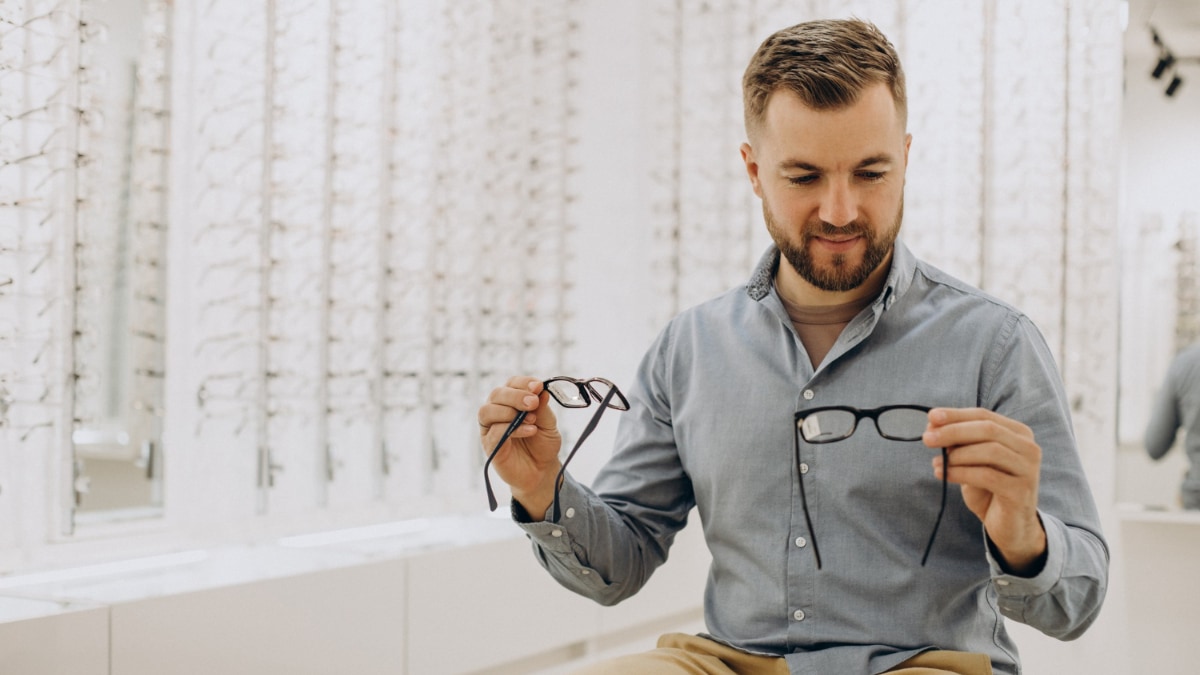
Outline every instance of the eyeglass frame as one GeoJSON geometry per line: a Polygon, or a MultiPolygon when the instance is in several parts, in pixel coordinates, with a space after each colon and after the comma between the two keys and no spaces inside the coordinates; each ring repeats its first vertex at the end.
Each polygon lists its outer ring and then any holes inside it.
{"type": "MultiPolygon", "coordinates": [[[[594,398],[599,405],[598,409],[584,429],[560,468],[555,480],[552,521],[556,521],[560,519],[559,491],[564,480],[566,467],[586,439],[594,429],[606,409],[610,408],[620,411],[627,411],[630,407],[628,400],[615,384],[606,379],[595,377],[584,380],[565,376],[557,376],[543,381],[543,389],[558,403],[565,408],[580,409],[590,407],[594,398]],[[575,384],[582,400],[582,404],[571,400],[563,401],[550,385],[555,382],[567,382],[575,384]],[[608,392],[602,396],[596,391],[593,382],[598,382],[608,386],[608,392]],[[612,402],[615,396],[619,403],[612,402]]],[[[491,484],[488,470],[494,458],[515,430],[523,423],[528,411],[519,411],[506,429],[485,462],[483,470],[490,511],[495,511],[498,507],[498,502],[491,484]]]]}
{"type": "MultiPolygon", "coordinates": [[[[913,404],[897,404],[868,409],[861,409],[850,406],[826,406],[802,410],[795,413],[793,430],[795,443],[795,456],[803,510],[818,570],[823,567],[805,493],[800,448],[800,440],[803,434],[802,426],[807,418],[819,412],[834,411],[851,412],[855,417],[854,422],[847,434],[836,438],[817,440],[804,439],[807,444],[818,445],[839,442],[850,438],[855,432],[860,421],[864,418],[871,418],[879,436],[887,440],[907,442],[920,440],[920,437],[912,438],[899,437],[885,434],[879,424],[879,414],[898,409],[917,410],[928,414],[932,407],[913,404]]],[[[947,469],[949,464],[947,448],[942,447],[941,451],[943,463],[941,501],[939,511],[921,560],[921,567],[925,566],[945,512],[948,492],[947,469]]]]}

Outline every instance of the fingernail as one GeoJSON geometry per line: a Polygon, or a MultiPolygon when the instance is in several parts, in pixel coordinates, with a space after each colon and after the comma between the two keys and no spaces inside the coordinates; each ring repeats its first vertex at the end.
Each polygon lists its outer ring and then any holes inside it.
{"type": "Polygon", "coordinates": [[[530,395],[523,398],[523,403],[527,406],[531,408],[536,407],[539,399],[535,396],[530,395]]]}
{"type": "Polygon", "coordinates": [[[930,411],[929,416],[930,422],[939,423],[943,423],[947,420],[947,415],[945,411],[938,409],[930,411]]]}
{"type": "Polygon", "coordinates": [[[938,442],[938,434],[933,431],[927,431],[923,433],[922,440],[926,443],[932,445],[936,445],[938,442]]]}

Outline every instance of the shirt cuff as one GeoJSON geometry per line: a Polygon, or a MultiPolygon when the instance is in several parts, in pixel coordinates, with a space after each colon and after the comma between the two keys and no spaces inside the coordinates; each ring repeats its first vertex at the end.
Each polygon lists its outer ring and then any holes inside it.
{"type": "Polygon", "coordinates": [[[572,543],[575,538],[586,542],[586,525],[583,518],[578,515],[584,512],[587,497],[584,489],[567,474],[559,493],[560,518],[557,522],[552,520],[553,507],[548,509],[544,520],[536,521],[530,515],[516,500],[512,500],[510,510],[513,520],[527,535],[535,543],[549,552],[574,555],[572,543]]]}
{"type": "Polygon", "coordinates": [[[985,530],[985,550],[991,573],[992,582],[998,595],[1001,608],[1019,614],[1025,598],[1040,595],[1049,591],[1061,578],[1065,563],[1066,538],[1065,527],[1060,520],[1039,511],[1039,515],[1047,538],[1047,550],[1044,564],[1039,572],[1031,577],[1023,577],[1005,572],[995,557],[985,530]]]}

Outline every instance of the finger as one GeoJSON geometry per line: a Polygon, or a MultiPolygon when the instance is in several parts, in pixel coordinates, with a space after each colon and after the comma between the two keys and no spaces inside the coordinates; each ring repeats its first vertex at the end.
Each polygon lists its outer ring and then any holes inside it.
{"type": "MultiPolygon", "coordinates": [[[[988,466],[963,466],[955,464],[953,460],[945,471],[945,478],[947,482],[986,491],[1005,502],[1035,504],[1038,485],[1036,477],[1012,475],[988,466]]],[[[943,469],[940,456],[934,464],[934,473],[937,480],[942,478],[943,469]]]]}
{"type": "Polygon", "coordinates": [[[1027,434],[1032,435],[1030,430],[1025,424],[996,412],[983,408],[943,408],[930,409],[929,416],[930,428],[938,428],[949,425],[967,422],[989,422],[1019,435],[1027,434]]]}
{"type": "Polygon", "coordinates": [[[486,429],[498,425],[506,425],[514,419],[519,412],[526,412],[513,405],[509,405],[497,403],[486,403],[478,409],[477,418],[480,427],[486,429]]]}
{"type": "Polygon", "coordinates": [[[996,442],[1023,452],[1032,451],[1034,444],[1032,431],[1025,425],[992,413],[985,416],[964,416],[953,421],[934,422],[931,412],[931,422],[923,436],[923,441],[930,447],[949,447],[990,442],[996,442]]]}
{"type": "Polygon", "coordinates": [[[531,392],[536,394],[541,392],[544,387],[544,383],[541,379],[529,376],[512,376],[506,383],[507,387],[514,389],[531,392]]]}
{"type": "MultiPolygon", "coordinates": [[[[541,391],[541,381],[536,381],[538,393],[533,392],[533,385],[528,383],[523,387],[515,387],[507,385],[494,389],[489,396],[486,403],[480,407],[478,415],[478,422],[481,427],[487,428],[493,425],[510,422],[519,411],[529,412],[538,409],[549,396],[541,391]]],[[[510,380],[510,384],[523,384],[522,382],[510,380]]]]}
{"type": "Polygon", "coordinates": [[[509,406],[494,404],[486,404],[480,407],[478,414],[478,423],[482,433],[495,429],[503,429],[513,422],[518,414],[525,413],[524,424],[532,425],[534,413],[523,410],[519,410],[509,406]]]}
{"type": "MultiPolygon", "coordinates": [[[[1022,453],[1000,443],[981,443],[947,448],[947,455],[951,468],[966,468],[989,469],[1010,476],[1018,477],[1036,474],[1038,464],[1026,453],[1022,453]]],[[[935,471],[941,466],[943,458],[939,455],[934,458],[935,471]]]]}

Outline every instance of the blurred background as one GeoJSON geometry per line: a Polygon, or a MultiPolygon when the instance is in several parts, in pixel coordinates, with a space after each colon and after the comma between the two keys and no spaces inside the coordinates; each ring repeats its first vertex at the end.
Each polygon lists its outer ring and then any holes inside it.
{"type": "MultiPolygon", "coordinates": [[[[895,43],[908,74],[911,146],[903,237],[919,256],[1025,310],[1047,337],[1068,386],[1081,453],[1110,536],[1115,574],[1103,618],[1079,643],[1060,644],[1015,627],[1029,673],[1124,672],[1153,652],[1153,673],[1182,672],[1189,623],[1176,618],[1200,598],[1185,562],[1200,549],[1200,519],[1177,509],[1177,487],[1187,460],[1178,448],[1158,463],[1147,459],[1139,441],[1171,355],[1200,335],[1196,248],[1200,214],[1200,5],[1190,0],[654,0],[473,0],[462,2],[167,0],[4,0],[0,5],[0,655],[30,672],[210,672],[189,657],[226,652],[220,672],[546,672],[641,643],[667,627],[698,627],[706,551],[693,526],[650,589],[627,608],[597,609],[547,582],[506,513],[487,514],[474,410],[510,374],[602,376],[624,386],[649,342],[675,312],[743,282],[769,240],[742,165],[741,73],[756,46],[772,31],[810,18],[856,16],[875,22],[895,43]],[[504,624],[520,606],[543,622],[533,635],[504,624]],[[332,622],[334,607],[360,621],[332,622]],[[459,650],[464,631],[479,649],[459,650]]],[[[571,466],[586,481],[605,459],[616,421],[607,418],[571,466]]],[[[560,415],[569,437],[586,419],[560,415]]]]}

